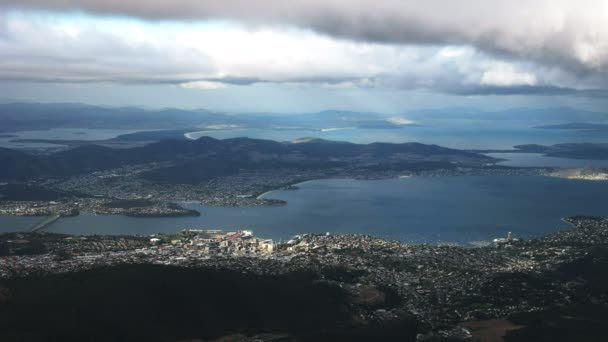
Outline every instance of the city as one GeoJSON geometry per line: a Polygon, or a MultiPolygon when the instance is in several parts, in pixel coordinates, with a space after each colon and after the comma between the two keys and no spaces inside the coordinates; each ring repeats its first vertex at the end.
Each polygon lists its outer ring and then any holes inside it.
{"type": "Polygon", "coordinates": [[[608,246],[608,219],[588,217],[568,218],[571,229],[536,239],[522,240],[510,236],[485,247],[463,247],[452,245],[410,244],[362,235],[301,234],[284,243],[255,237],[252,232],[187,229],[175,234],[160,234],[152,236],[70,236],[46,233],[9,233],[1,235],[0,277],[7,279],[37,274],[77,272],[89,269],[127,264],[147,264],[179,267],[223,269],[266,276],[273,276],[306,270],[316,273],[321,281],[337,285],[355,297],[363,293],[379,293],[381,309],[369,309],[377,306],[361,304],[359,310],[367,322],[393,319],[407,311],[428,328],[427,338],[442,336],[469,336],[470,332],[459,323],[507,316],[514,313],[539,311],[550,306],[571,304],[575,297],[583,296],[585,300],[596,300],[581,292],[579,280],[552,276],[552,272],[586,257],[591,251],[608,246]],[[381,306],[390,298],[392,303],[389,307],[381,306]],[[493,285],[499,280],[500,286],[493,285]]]}
{"type": "Polygon", "coordinates": [[[608,0],[220,0],[0,0],[0,342],[608,342],[608,0]]]}

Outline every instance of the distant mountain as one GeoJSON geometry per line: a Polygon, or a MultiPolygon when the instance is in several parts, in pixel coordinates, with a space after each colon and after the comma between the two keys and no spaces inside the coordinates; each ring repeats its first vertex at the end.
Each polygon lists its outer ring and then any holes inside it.
{"type": "Polygon", "coordinates": [[[592,159],[601,160],[608,159],[608,144],[582,143],[570,143],[566,144],[559,144],[548,146],[532,144],[515,146],[515,148],[522,152],[535,153],[542,153],[548,156],[575,159],[592,159]]]}
{"type": "Polygon", "coordinates": [[[544,108],[518,108],[495,111],[485,111],[473,108],[458,107],[448,108],[424,110],[410,111],[404,112],[403,116],[417,121],[432,120],[493,120],[522,121],[546,123],[589,122],[608,122],[608,112],[597,112],[577,109],[566,107],[544,108]]]}
{"type": "Polygon", "coordinates": [[[280,143],[275,141],[245,138],[238,138],[219,140],[208,137],[203,137],[197,140],[165,140],[140,147],[116,149],[95,145],[82,146],[44,156],[34,156],[16,150],[0,149],[0,179],[20,179],[24,180],[40,177],[61,177],[130,165],[154,162],[169,162],[173,165],[149,173],[143,176],[149,179],[162,182],[192,182],[237,173],[241,170],[273,169],[278,168],[305,169],[315,168],[322,169],[339,165],[365,166],[428,162],[474,164],[478,165],[494,161],[494,159],[483,155],[431,145],[412,143],[395,144],[387,143],[357,144],[316,139],[300,141],[296,143],[280,143]]]}
{"type": "Polygon", "coordinates": [[[135,107],[120,107],[116,108],[69,103],[42,104],[38,103],[0,103],[1,132],[8,132],[57,128],[72,128],[157,130],[195,130],[208,128],[237,127],[247,127],[281,129],[305,129],[358,128],[375,129],[400,128],[427,121],[447,121],[453,123],[460,121],[464,123],[468,120],[497,121],[524,121],[539,125],[568,123],[573,122],[608,122],[608,113],[587,111],[564,107],[540,109],[526,108],[519,108],[500,111],[483,111],[478,109],[460,107],[410,111],[397,115],[369,112],[360,112],[344,110],[329,110],[313,113],[288,114],[272,113],[253,113],[231,114],[215,112],[202,109],[193,110],[173,109],[147,109],[135,107]]]}
{"type": "Polygon", "coordinates": [[[360,112],[341,110],[327,110],[315,113],[285,114],[254,113],[234,115],[232,117],[237,120],[241,125],[253,127],[280,128],[304,128],[315,129],[338,128],[356,127],[363,128],[397,128],[403,126],[395,122],[391,122],[388,115],[379,113],[367,112],[360,112]]]}
{"type": "Polygon", "coordinates": [[[141,146],[162,140],[168,140],[172,139],[179,140],[187,140],[185,134],[193,131],[193,129],[180,129],[178,130],[158,130],[146,131],[124,134],[118,136],[114,138],[102,140],[83,140],[49,139],[38,139],[26,138],[28,139],[19,138],[9,140],[13,143],[38,143],[58,145],[63,145],[66,147],[74,147],[94,144],[96,145],[115,148],[120,148],[141,146]]]}
{"type": "Polygon", "coordinates": [[[0,118],[2,125],[0,132],[11,132],[27,130],[38,130],[54,128],[128,129],[148,130],[153,129],[173,130],[182,129],[196,130],[211,127],[247,127],[270,128],[298,128],[315,129],[352,127],[371,128],[394,128],[403,126],[403,120],[389,120],[388,116],[378,113],[330,110],[316,113],[286,114],[261,113],[229,114],[210,111],[202,109],[193,110],[171,109],[162,109],[158,110],[135,107],[120,107],[116,108],[73,103],[50,103],[46,104],[36,103],[0,103],[0,118]]]}
{"type": "Polygon", "coordinates": [[[67,103],[44,104],[36,103],[9,103],[0,105],[0,120],[2,124],[0,131],[7,132],[56,128],[137,129],[161,129],[194,128],[209,125],[226,123],[232,121],[228,115],[202,110],[191,111],[176,109],[149,110],[135,107],[126,107],[116,108],[67,103]]]}
{"type": "Polygon", "coordinates": [[[533,128],[546,129],[571,130],[582,130],[597,131],[601,131],[608,130],[608,124],[584,123],[564,123],[566,124],[547,125],[537,126],[533,128]]]}

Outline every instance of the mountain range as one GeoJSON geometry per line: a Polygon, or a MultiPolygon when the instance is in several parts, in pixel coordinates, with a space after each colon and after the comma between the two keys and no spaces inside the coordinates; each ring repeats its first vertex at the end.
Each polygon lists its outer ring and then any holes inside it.
{"type": "Polygon", "coordinates": [[[252,170],[284,168],[300,169],[325,168],[339,166],[364,167],[385,167],[409,164],[435,162],[443,163],[449,166],[456,164],[470,164],[479,165],[495,161],[495,159],[479,154],[432,145],[416,143],[383,143],[359,144],[313,139],[284,143],[268,140],[237,138],[220,140],[208,137],[203,137],[196,140],[165,140],[139,147],[117,149],[94,145],[87,145],[46,155],[32,155],[16,150],[0,148],[0,179],[17,179],[24,180],[47,177],[56,178],[144,163],[164,162],[168,165],[146,175],[151,179],[162,181],[170,179],[189,182],[203,180],[217,176],[237,173],[242,169],[252,170]]]}
{"type": "Polygon", "coordinates": [[[342,110],[329,110],[313,113],[286,114],[282,113],[226,113],[200,109],[189,110],[172,108],[160,109],[148,109],[137,107],[107,107],[73,103],[5,103],[0,105],[1,132],[10,132],[56,128],[128,129],[148,130],[153,129],[163,129],[167,130],[227,127],[246,127],[286,129],[293,128],[303,128],[314,129],[356,127],[361,128],[398,128],[415,124],[433,123],[438,121],[495,120],[501,121],[508,120],[531,122],[537,125],[558,124],[573,122],[607,122],[608,114],[564,107],[538,109],[530,108],[519,108],[497,111],[485,111],[473,108],[462,108],[458,107],[434,109],[402,111],[397,114],[391,114],[342,110]]]}

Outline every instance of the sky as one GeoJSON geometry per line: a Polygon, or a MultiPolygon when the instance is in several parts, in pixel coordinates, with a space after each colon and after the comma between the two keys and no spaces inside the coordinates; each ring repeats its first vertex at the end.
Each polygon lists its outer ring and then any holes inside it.
{"type": "Polygon", "coordinates": [[[0,101],[79,102],[116,106],[137,105],[156,107],[202,108],[240,112],[302,112],[335,109],[388,112],[400,112],[413,109],[458,106],[492,109],[567,106],[596,110],[608,109],[608,0],[427,0],[423,2],[406,0],[298,0],[218,1],[196,0],[0,0],[0,101]]]}

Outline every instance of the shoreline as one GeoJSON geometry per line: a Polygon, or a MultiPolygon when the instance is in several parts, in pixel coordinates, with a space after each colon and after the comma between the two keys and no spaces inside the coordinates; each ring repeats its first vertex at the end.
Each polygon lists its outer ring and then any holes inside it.
{"type": "MultiPolygon", "coordinates": [[[[576,177],[566,177],[554,168],[520,167],[511,167],[506,169],[499,168],[483,170],[504,172],[506,170],[511,170],[516,172],[527,171],[519,174],[502,173],[494,174],[489,174],[481,170],[460,172],[462,170],[445,170],[443,169],[420,173],[410,173],[383,175],[372,175],[368,177],[361,177],[356,175],[328,177],[316,177],[311,179],[281,184],[258,195],[254,194],[249,195],[245,198],[254,199],[251,203],[240,203],[221,205],[212,204],[207,202],[203,199],[182,199],[170,198],[157,201],[162,206],[172,205],[170,203],[195,204],[200,204],[207,207],[241,208],[258,207],[269,207],[288,204],[285,200],[269,198],[264,198],[269,194],[277,191],[294,190],[299,190],[299,186],[318,181],[337,180],[371,181],[380,180],[394,180],[424,178],[449,178],[472,177],[539,177],[554,178],[572,181],[599,182],[606,181],[608,182],[608,178],[604,179],[576,177]]],[[[37,201],[8,201],[4,202],[0,201],[0,216],[24,216],[28,217],[41,216],[50,216],[44,213],[20,214],[4,214],[3,211],[7,211],[10,209],[2,208],[3,205],[15,203],[28,203],[35,204],[39,207],[46,202],[46,206],[55,205],[54,201],[37,201]]],[[[101,208],[105,210],[97,210],[92,206],[93,210],[78,209],[84,211],[96,212],[99,214],[116,215],[114,214],[129,216],[128,214],[105,212],[108,208],[101,208]]],[[[87,198],[80,198],[76,200],[82,202],[87,200],[87,198]]],[[[175,213],[171,213],[167,216],[171,217],[175,213]]],[[[556,169],[559,170],[573,170],[571,169],[556,169]]],[[[157,217],[163,217],[162,213],[157,217]]]]}
{"type": "MultiPolygon", "coordinates": [[[[270,200],[266,198],[263,197],[266,195],[273,192],[280,191],[285,191],[289,190],[291,191],[295,190],[299,190],[299,186],[300,186],[307,183],[318,181],[328,180],[335,179],[355,179],[353,178],[315,178],[317,179],[313,179],[294,183],[290,183],[277,189],[269,190],[257,196],[256,195],[256,199],[265,200],[270,200]]],[[[284,204],[287,204],[286,200],[284,204]]]]}
{"type": "MultiPolygon", "coordinates": [[[[405,241],[401,240],[368,233],[339,233],[327,235],[325,233],[301,232],[291,237],[300,239],[304,237],[345,237],[368,238],[376,240],[413,246],[455,247],[458,248],[485,248],[498,246],[502,243],[497,243],[490,240],[473,240],[465,242],[440,241],[434,242],[427,242],[405,241]]],[[[116,234],[80,234],[56,232],[22,230],[24,231],[0,231],[0,236],[8,234],[34,234],[82,237],[93,236],[115,238],[122,237],[145,238],[159,235],[176,235],[188,230],[216,231],[225,232],[244,230],[252,232],[255,237],[265,239],[264,237],[256,235],[254,230],[248,229],[241,229],[234,227],[232,228],[180,228],[174,232],[161,232],[149,234],[130,234],[126,233],[116,234]]],[[[559,235],[577,228],[576,221],[587,220],[608,220],[608,216],[583,215],[561,216],[560,221],[567,224],[567,228],[541,234],[524,237],[518,237],[507,243],[510,244],[527,244],[533,242],[542,242],[542,240],[553,236],[559,235]]],[[[85,212],[83,216],[96,216],[98,215],[109,216],[114,214],[97,214],[90,212],[85,212]]],[[[61,216],[62,219],[69,219],[77,216],[61,216]]],[[[22,216],[11,216],[14,217],[24,217],[22,216]]]]}
{"type": "MultiPolygon", "coordinates": [[[[464,241],[455,241],[435,239],[436,240],[418,239],[401,239],[370,232],[351,233],[347,232],[338,232],[329,234],[333,236],[368,236],[376,239],[397,242],[404,245],[446,247],[471,248],[483,248],[495,246],[494,238],[499,238],[504,235],[498,234],[494,236],[483,239],[474,238],[464,241]]],[[[41,231],[40,233],[60,234],[76,236],[91,236],[89,235],[114,237],[119,236],[152,236],[158,234],[173,234],[178,233],[186,229],[205,229],[227,231],[231,231],[246,230],[251,231],[255,234],[255,228],[251,228],[244,226],[235,225],[231,227],[215,227],[208,223],[206,223],[204,228],[176,226],[174,231],[166,231],[147,234],[122,232],[118,233],[69,233],[41,231]]],[[[516,241],[520,242],[535,241],[550,236],[568,231],[576,227],[573,222],[567,221],[570,219],[576,220],[582,217],[592,218],[603,217],[608,217],[608,214],[601,216],[589,216],[585,215],[581,216],[580,215],[560,217],[558,221],[567,224],[563,227],[556,226],[557,229],[542,233],[532,234],[516,235],[516,241]]],[[[146,219],[181,218],[179,217],[141,217],[111,214],[100,214],[92,212],[82,212],[81,215],[66,217],[62,216],[61,219],[75,218],[79,216],[87,217],[100,216],[123,216],[128,218],[137,219],[141,218],[146,219]]],[[[0,217],[27,218],[39,218],[40,220],[31,223],[34,225],[51,216],[28,216],[0,215],[0,217]]],[[[322,232],[301,231],[290,237],[309,235],[312,236],[325,236],[326,234],[322,232]]],[[[31,232],[29,228],[25,230],[5,231],[0,231],[0,235],[12,233],[27,233],[31,232]]],[[[258,237],[265,239],[279,240],[288,238],[269,237],[266,235],[256,235],[258,237]]]]}
{"type": "MultiPolygon", "coordinates": [[[[185,204],[181,207],[188,211],[195,208],[192,208],[186,204],[201,205],[202,207],[223,208],[230,209],[264,207],[270,207],[275,206],[279,203],[269,203],[269,201],[283,201],[279,204],[284,205],[288,204],[286,201],[273,199],[272,192],[283,190],[288,187],[304,186],[308,183],[332,180],[349,180],[353,181],[370,180],[382,180],[386,181],[403,179],[426,178],[433,178],[437,177],[446,178],[452,178],[452,181],[458,182],[460,177],[466,176],[473,177],[508,177],[505,175],[499,175],[495,176],[487,175],[445,174],[417,174],[405,175],[401,174],[384,177],[365,178],[353,177],[339,177],[317,178],[299,181],[286,185],[283,184],[275,189],[269,190],[256,197],[250,205],[232,205],[222,206],[205,204],[204,202],[196,200],[192,201],[171,201],[185,204]]],[[[127,218],[167,219],[166,222],[170,223],[172,219],[182,217],[186,218],[194,216],[192,214],[176,215],[130,215],[118,213],[104,213],[93,210],[81,210],[83,214],[88,213],[96,215],[113,216],[118,216],[127,218]]],[[[429,243],[437,245],[445,245],[454,244],[462,246],[469,246],[484,245],[493,238],[498,236],[490,236],[486,237],[482,236],[464,241],[456,241],[431,239],[429,243]]],[[[537,175],[526,175],[526,177],[540,177],[561,178],[567,181],[573,181],[577,182],[585,180],[576,180],[559,177],[555,177],[548,174],[539,174],[537,175]]],[[[3,215],[2,216],[13,217],[35,217],[42,219],[50,215],[3,215]]],[[[415,239],[413,240],[400,240],[404,242],[420,243],[425,240],[415,239]]],[[[196,207],[196,211],[203,217],[205,214],[205,209],[196,207]]],[[[564,230],[564,227],[558,227],[558,231],[564,230]]],[[[535,233],[533,237],[538,237],[535,233]]],[[[299,188],[293,188],[294,191],[299,188]]]]}

